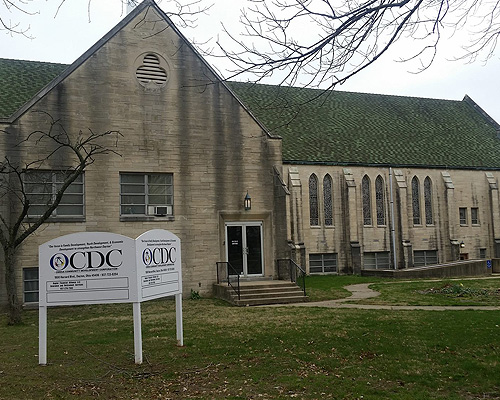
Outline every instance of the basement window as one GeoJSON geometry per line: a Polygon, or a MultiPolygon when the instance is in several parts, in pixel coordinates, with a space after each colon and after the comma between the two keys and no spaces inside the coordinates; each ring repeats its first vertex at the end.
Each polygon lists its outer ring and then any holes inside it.
{"type": "Polygon", "coordinates": [[[418,250],[414,251],[414,267],[420,267],[429,265],[433,265],[438,263],[438,259],[437,250],[427,250],[417,251],[418,250]]]}
{"type": "Polygon", "coordinates": [[[364,269],[390,269],[390,252],[364,252],[364,269]]]}
{"type": "Polygon", "coordinates": [[[324,253],[322,254],[309,254],[309,273],[313,274],[314,273],[333,273],[337,272],[337,253],[324,253]]]}

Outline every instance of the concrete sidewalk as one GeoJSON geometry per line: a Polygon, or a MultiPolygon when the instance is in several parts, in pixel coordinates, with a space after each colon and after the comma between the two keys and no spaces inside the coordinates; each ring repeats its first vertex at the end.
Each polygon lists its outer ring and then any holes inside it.
{"type": "Polygon", "coordinates": [[[273,305],[271,306],[283,306],[308,307],[342,308],[373,310],[419,310],[434,311],[457,310],[500,310],[500,306],[408,306],[386,305],[353,304],[349,302],[376,297],[381,293],[368,288],[371,283],[367,283],[365,284],[357,284],[344,287],[347,290],[351,292],[351,296],[346,298],[316,302],[295,303],[291,304],[273,305]]]}

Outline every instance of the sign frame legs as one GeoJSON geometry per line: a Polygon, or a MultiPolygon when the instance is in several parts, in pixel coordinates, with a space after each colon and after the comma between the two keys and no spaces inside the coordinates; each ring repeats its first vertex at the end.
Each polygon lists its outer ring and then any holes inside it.
{"type": "Polygon", "coordinates": [[[39,306],[39,365],[46,365],[47,363],[47,306],[39,306]]]}
{"type": "Polygon", "coordinates": [[[133,302],[133,312],[134,334],[134,342],[135,364],[142,364],[143,360],[142,345],[142,335],[141,312],[141,302],[133,302]]]}
{"type": "Polygon", "coordinates": [[[176,329],[177,345],[182,347],[183,345],[184,347],[183,338],[183,325],[182,304],[182,293],[179,293],[175,295],[176,310],[176,329]]]}

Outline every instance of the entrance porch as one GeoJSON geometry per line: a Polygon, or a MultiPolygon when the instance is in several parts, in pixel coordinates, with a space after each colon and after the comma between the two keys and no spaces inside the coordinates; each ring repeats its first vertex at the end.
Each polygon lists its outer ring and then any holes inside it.
{"type": "Polygon", "coordinates": [[[218,283],[213,286],[214,296],[237,306],[248,306],[291,303],[295,303],[307,301],[307,297],[302,289],[296,284],[289,281],[265,279],[257,280],[241,280],[239,286],[239,293],[235,287],[226,283],[218,283]]]}

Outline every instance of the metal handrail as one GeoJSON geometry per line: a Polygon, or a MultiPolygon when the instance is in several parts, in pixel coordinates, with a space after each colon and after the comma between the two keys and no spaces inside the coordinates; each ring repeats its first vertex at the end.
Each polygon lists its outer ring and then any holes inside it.
{"type": "Polygon", "coordinates": [[[278,267],[277,269],[278,273],[278,279],[289,279],[282,274],[281,266],[283,262],[288,264],[288,271],[290,281],[297,284],[303,291],[306,297],[306,285],[305,281],[306,271],[293,260],[288,258],[284,259],[277,259],[278,267]],[[299,283],[299,280],[297,275],[300,275],[302,282],[302,287],[299,283]]]}
{"type": "Polygon", "coordinates": [[[217,270],[217,283],[219,284],[223,282],[224,280],[220,275],[219,271],[220,267],[218,266],[225,264],[226,266],[226,274],[228,286],[230,286],[237,295],[238,296],[238,300],[240,300],[241,293],[240,282],[240,275],[235,269],[229,262],[216,262],[217,270]],[[230,277],[232,275],[236,275],[237,277],[237,287],[235,288],[231,282],[230,277]],[[229,273],[233,271],[233,274],[229,273]]]}

